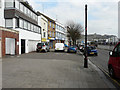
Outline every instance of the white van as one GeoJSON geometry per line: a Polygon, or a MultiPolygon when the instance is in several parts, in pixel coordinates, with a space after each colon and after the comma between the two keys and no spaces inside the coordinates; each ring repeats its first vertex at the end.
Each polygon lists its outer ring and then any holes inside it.
{"type": "Polygon", "coordinates": [[[55,51],[65,51],[65,47],[64,43],[56,43],[55,46],[55,51]]]}

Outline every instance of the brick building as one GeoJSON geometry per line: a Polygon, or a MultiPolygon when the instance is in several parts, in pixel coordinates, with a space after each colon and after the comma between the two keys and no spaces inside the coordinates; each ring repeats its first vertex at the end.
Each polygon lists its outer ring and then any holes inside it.
{"type": "Polygon", "coordinates": [[[19,53],[19,32],[11,29],[7,29],[2,27],[0,27],[0,57],[4,57],[6,54],[13,55],[18,55],[19,53]]]}

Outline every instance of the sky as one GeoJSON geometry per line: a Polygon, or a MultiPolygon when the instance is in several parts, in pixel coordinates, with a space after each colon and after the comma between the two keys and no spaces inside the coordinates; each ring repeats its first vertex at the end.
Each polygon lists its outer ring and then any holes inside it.
{"type": "Polygon", "coordinates": [[[66,25],[66,22],[73,20],[75,22],[80,23],[84,28],[85,20],[85,4],[89,5],[88,6],[88,34],[93,34],[95,33],[104,35],[105,34],[114,35],[118,36],[118,1],[120,0],[28,0],[28,1],[36,11],[40,11],[41,13],[45,13],[47,15],[51,18],[58,21],[63,24],[66,25]]]}

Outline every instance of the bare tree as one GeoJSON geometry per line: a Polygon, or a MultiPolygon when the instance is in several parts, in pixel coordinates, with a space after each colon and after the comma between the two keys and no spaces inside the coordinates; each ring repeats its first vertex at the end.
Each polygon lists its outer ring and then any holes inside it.
{"type": "Polygon", "coordinates": [[[83,28],[81,24],[73,22],[74,21],[70,21],[68,22],[67,23],[67,36],[69,40],[72,40],[74,46],[75,44],[76,46],[76,40],[80,39],[81,37],[82,31],[83,33],[83,28]]]}

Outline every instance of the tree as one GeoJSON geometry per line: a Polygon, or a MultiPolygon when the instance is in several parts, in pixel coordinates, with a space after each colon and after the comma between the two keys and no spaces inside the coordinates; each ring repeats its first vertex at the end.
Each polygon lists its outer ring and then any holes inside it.
{"type": "Polygon", "coordinates": [[[73,22],[74,21],[71,21],[67,22],[67,36],[69,40],[72,40],[73,45],[76,45],[76,40],[80,39],[83,31],[83,28],[81,24],[73,22]]]}

